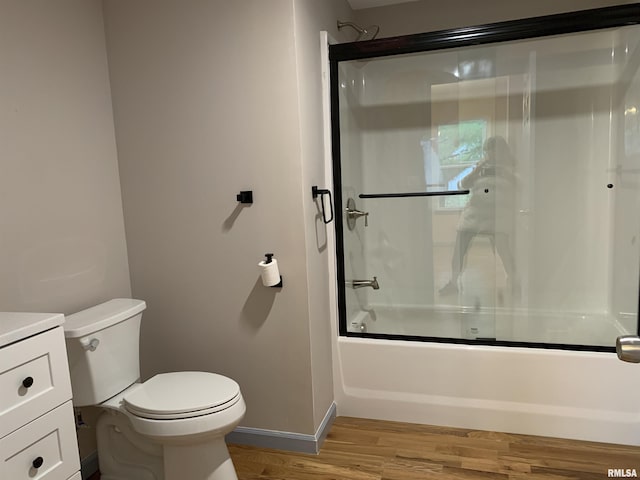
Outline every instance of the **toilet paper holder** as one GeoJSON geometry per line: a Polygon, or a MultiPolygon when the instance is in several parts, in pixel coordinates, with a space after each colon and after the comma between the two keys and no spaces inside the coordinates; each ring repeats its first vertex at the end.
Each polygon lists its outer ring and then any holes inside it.
{"type": "Polygon", "coordinates": [[[274,253],[266,253],[265,256],[267,258],[258,264],[263,270],[261,274],[263,284],[271,288],[282,288],[283,284],[283,280],[278,270],[277,261],[273,259],[274,253]],[[277,280],[279,277],[279,282],[274,284],[268,284],[277,280]],[[275,269],[275,272],[272,270],[275,269]],[[275,275],[275,279],[273,278],[275,275]]]}

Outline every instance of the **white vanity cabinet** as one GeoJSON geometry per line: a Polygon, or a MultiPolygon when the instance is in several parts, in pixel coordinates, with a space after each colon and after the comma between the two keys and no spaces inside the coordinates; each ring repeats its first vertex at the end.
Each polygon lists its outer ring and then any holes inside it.
{"type": "Polygon", "coordinates": [[[60,314],[0,313],[0,480],[80,480],[80,466],[72,403],[72,395],[63,328],[64,316],[60,314]]]}

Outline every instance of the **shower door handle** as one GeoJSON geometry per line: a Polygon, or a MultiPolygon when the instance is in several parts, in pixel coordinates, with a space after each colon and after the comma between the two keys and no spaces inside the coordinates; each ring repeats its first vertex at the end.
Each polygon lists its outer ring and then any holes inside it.
{"type": "Polygon", "coordinates": [[[399,198],[422,197],[436,197],[443,196],[466,195],[470,194],[470,190],[467,189],[463,190],[450,190],[440,191],[418,192],[392,193],[359,194],[359,198],[363,199],[384,198],[399,198]]]}
{"type": "Polygon", "coordinates": [[[616,351],[619,359],[627,362],[636,363],[640,363],[640,337],[632,335],[619,336],[616,341],[616,351]]]}

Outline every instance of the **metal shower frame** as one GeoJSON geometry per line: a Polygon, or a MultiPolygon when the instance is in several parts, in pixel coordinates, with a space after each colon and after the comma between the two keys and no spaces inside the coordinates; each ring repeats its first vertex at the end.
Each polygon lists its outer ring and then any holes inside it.
{"type": "MultiPolygon", "coordinates": [[[[338,65],[343,61],[361,60],[398,55],[489,44],[620,27],[640,24],[640,3],[630,4],[565,13],[417,34],[329,45],[331,122],[334,203],[336,212],[344,212],[342,193],[340,137],[338,65]]],[[[347,331],[343,230],[344,226],[343,214],[336,214],[335,220],[339,332],[340,336],[461,344],[486,345],[589,351],[615,352],[615,347],[592,345],[556,344],[482,339],[476,340],[455,338],[427,337],[392,334],[376,334],[347,331]]],[[[640,336],[640,321],[637,321],[637,329],[640,336]]],[[[634,67],[640,67],[640,61],[634,67]]],[[[640,291],[638,297],[640,303],[640,291]]]]}

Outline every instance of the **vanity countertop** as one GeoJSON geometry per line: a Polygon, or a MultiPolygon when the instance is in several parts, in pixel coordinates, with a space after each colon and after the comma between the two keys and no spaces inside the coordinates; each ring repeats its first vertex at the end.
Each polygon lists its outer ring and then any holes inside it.
{"type": "Polygon", "coordinates": [[[33,313],[11,312],[0,312],[0,348],[10,344],[45,331],[63,324],[65,319],[64,315],[59,313],[33,313]]]}

